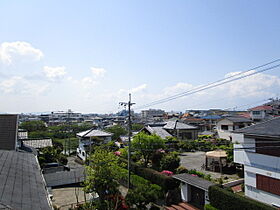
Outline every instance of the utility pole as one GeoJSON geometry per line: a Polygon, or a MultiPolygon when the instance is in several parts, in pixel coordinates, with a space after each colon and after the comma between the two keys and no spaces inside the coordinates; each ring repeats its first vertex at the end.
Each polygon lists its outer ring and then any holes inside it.
{"type": "Polygon", "coordinates": [[[131,164],[131,106],[135,104],[131,102],[131,95],[129,92],[129,101],[127,102],[121,102],[119,103],[120,105],[125,107],[125,109],[127,105],[128,107],[128,189],[130,189],[130,178],[131,172],[130,174],[131,164]]]}

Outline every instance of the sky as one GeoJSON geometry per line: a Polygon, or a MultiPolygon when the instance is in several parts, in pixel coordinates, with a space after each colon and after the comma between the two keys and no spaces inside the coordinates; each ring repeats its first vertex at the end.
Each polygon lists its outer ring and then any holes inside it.
{"type": "MultiPolygon", "coordinates": [[[[128,94],[132,93],[132,100],[136,103],[135,110],[139,106],[195,88],[279,58],[280,40],[280,1],[251,1],[235,0],[229,1],[215,0],[211,1],[187,0],[166,1],[162,0],[143,0],[139,1],[123,0],[85,0],[81,1],[73,0],[48,1],[30,0],[23,1],[3,0],[0,5],[0,112],[11,113],[44,112],[69,110],[85,113],[110,113],[120,111],[119,102],[128,100],[128,94]]],[[[272,97],[279,97],[280,89],[280,67],[231,83],[172,101],[147,108],[159,108],[168,111],[184,111],[188,109],[208,109],[212,108],[235,109],[246,109],[260,104],[272,97]]]]}

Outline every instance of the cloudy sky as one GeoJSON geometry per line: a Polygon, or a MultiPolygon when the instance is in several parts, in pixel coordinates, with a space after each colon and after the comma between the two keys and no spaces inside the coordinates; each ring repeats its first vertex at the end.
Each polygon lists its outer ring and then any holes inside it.
{"type": "MultiPolygon", "coordinates": [[[[30,1],[0,1],[0,112],[18,113],[23,112],[44,112],[70,109],[86,113],[106,113],[119,111],[118,101],[127,101],[129,91],[137,105],[146,104],[162,98],[171,96],[226,77],[276,59],[280,57],[280,1],[265,1],[195,1],[176,0],[172,1],[157,0],[125,1],[90,0],[76,1],[66,0],[30,1]]],[[[280,67],[254,76],[169,102],[151,107],[183,111],[187,109],[248,107],[257,105],[271,97],[280,96],[280,67]]]]}

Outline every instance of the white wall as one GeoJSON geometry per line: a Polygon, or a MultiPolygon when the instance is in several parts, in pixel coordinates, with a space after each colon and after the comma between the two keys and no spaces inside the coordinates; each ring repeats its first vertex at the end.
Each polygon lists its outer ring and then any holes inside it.
{"type": "Polygon", "coordinates": [[[270,205],[276,205],[280,207],[280,196],[279,196],[269,193],[259,190],[254,187],[247,185],[245,185],[245,195],[251,198],[270,205]]]}

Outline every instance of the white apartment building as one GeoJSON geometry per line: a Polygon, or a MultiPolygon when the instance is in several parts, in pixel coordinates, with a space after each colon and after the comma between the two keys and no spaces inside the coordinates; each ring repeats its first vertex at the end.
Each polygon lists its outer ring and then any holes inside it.
{"type": "Polygon", "coordinates": [[[245,195],[251,198],[268,204],[280,208],[280,117],[263,122],[235,131],[232,135],[233,142],[237,142],[234,147],[234,163],[244,164],[245,191],[245,195]]]}

